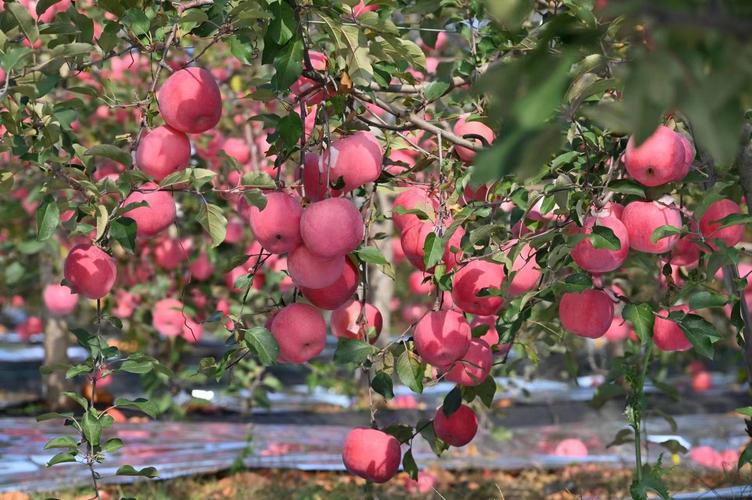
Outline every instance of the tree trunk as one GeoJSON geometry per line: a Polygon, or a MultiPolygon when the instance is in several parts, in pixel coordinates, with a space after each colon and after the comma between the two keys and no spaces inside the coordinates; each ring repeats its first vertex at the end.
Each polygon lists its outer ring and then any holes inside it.
{"type": "MultiPolygon", "coordinates": [[[[383,330],[384,334],[380,336],[377,345],[383,346],[387,344],[389,335],[394,334],[390,329],[391,314],[390,310],[394,289],[394,281],[382,272],[380,268],[373,266],[369,273],[369,297],[371,297],[372,303],[381,313],[383,321],[383,330]]],[[[373,224],[373,234],[383,233],[389,236],[381,241],[378,245],[387,261],[392,262],[392,251],[391,236],[393,232],[393,225],[391,219],[386,220],[373,224]]],[[[388,194],[380,190],[377,194],[379,212],[384,214],[391,213],[392,204],[388,194]]]]}
{"type": "MultiPolygon", "coordinates": [[[[44,352],[44,367],[52,367],[70,362],[67,357],[68,338],[67,325],[64,319],[51,316],[45,312],[44,317],[45,321],[44,352]]],[[[65,370],[55,369],[46,374],[42,374],[42,396],[47,407],[51,410],[60,410],[70,407],[70,401],[63,393],[72,389],[71,381],[65,379],[65,370]]],[[[52,256],[43,251],[40,255],[40,271],[42,286],[53,282],[52,256]]]]}

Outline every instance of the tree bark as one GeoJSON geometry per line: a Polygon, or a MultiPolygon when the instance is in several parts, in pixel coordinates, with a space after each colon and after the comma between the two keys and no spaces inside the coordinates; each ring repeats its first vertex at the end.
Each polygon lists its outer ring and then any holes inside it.
{"type": "MultiPolygon", "coordinates": [[[[64,319],[51,316],[45,311],[44,316],[45,321],[44,352],[44,367],[53,367],[60,364],[65,364],[69,361],[67,356],[68,338],[67,325],[64,319]]],[[[42,374],[42,395],[46,406],[51,410],[61,410],[70,407],[70,401],[63,393],[72,389],[71,381],[65,379],[65,370],[55,369],[46,374],[42,374]]],[[[40,255],[40,272],[42,286],[53,282],[52,256],[43,251],[40,255]]]]}
{"type": "MultiPolygon", "coordinates": [[[[752,135],[752,125],[746,122],[742,130],[741,139],[740,150],[735,162],[745,196],[748,213],[752,214],[752,144],[750,144],[750,138],[752,135]]],[[[752,384],[752,317],[748,306],[746,302],[743,290],[733,290],[740,296],[740,307],[744,324],[744,355],[748,382],[752,384]]],[[[727,283],[732,283],[732,280],[738,279],[738,271],[733,266],[729,266],[724,272],[727,283]]]]}

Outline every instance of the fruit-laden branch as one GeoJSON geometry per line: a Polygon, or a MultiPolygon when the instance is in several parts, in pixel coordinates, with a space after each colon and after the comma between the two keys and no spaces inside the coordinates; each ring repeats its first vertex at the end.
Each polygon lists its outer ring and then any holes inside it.
{"type": "MultiPolygon", "coordinates": [[[[735,162],[736,167],[739,174],[747,205],[748,213],[752,213],[752,143],[749,142],[752,137],[752,124],[746,122],[742,130],[741,139],[740,150],[735,162]]],[[[743,290],[739,291],[735,280],[738,279],[738,272],[735,266],[730,266],[733,275],[727,277],[727,281],[732,281],[735,288],[734,292],[740,297],[740,307],[744,324],[744,349],[748,380],[752,382],[752,318],[743,290]]]]}

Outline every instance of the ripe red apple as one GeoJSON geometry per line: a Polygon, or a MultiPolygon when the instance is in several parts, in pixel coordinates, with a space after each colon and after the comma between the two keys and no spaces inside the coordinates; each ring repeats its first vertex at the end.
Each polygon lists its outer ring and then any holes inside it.
{"type": "Polygon", "coordinates": [[[43,298],[46,308],[52,315],[61,316],[69,314],[74,310],[78,300],[78,295],[74,293],[68,286],[57,284],[48,284],[44,289],[43,294],[43,298]]]}
{"type": "Polygon", "coordinates": [[[678,305],[662,311],[656,316],[653,328],[653,340],[656,346],[662,351],[668,352],[677,351],[685,351],[692,348],[692,343],[688,340],[678,324],[667,318],[670,312],[678,311],[689,312],[689,307],[686,305],[678,305]]]}
{"type": "Polygon", "coordinates": [[[361,322],[361,317],[363,308],[361,302],[352,299],[333,311],[330,320],[330,324],[333,334],[337,337],[363,340],[367,337],[370,343],[374,343],[377,339],[381,332],[383,324],[383,319],[379,310],[374,306],[370,304],[365,304],[365,318],[366,322],[365,327],[361,322]]]}
{"type": "Polygon", "coordinates": [[[190,265],[191,278],[200,281],[205,281],[209,279],[213,273],[214,268],[210,261],[206,252],[202,252],[190,265]]]}
{"type": "Polygon", "coordinates": [[[342,455],[343,464],[349,472],[363,478],[376,483],[385,483],[395,476],[399,468],[401,460],[401,450],[399,441],[394,437],[376,429],[364,428],[355,428],[349,432],[345,439],[342,455]]]}
{"type": "Polygon", "coordinates": [[[601,217],[590,216],[585,219],[582,227],[576,232],[588,235],[592,233],[594,226],[601,226],[611,229],[621,246],[617,251],[605,248],[595,248],[588,236],[577,244],[571,254],[574,261],[584,270],[591,273],[600,274],[616,270],[621,266],[628,256],[629,248],[629,236],[623,223],[613,215],[609,215],[601,217]]]}
{"type": "Polygon", "coordinates": [[[598,338],[604,335],[611,325],[614,315],[614,304],[606,293],[600,290],[592,289],[587,289],[581,292],[569,292],[562,295],[559,305],[559,317],[561,324],[566,330],[579,336],[590,338],[598,338]]]}
{"type": "Polygon", "coordinates": [[[152,324],[159,334],[166,337],[175,337],[181,335],[187,319],[187,315],[183,312],[184,304],[179,300],[172,298],[165,298],[155,303],[152,313],[152,324]]]}
{"type": "Polygon", "coordinates": [[[672,249],[670,255],[670,263],[675,266],[695,266],[699,261],[701,253],[701,248],[697,243],[697,237],[694,235],[685,235],[678,239],[678,240],[672,249]]]}
{"type": "Polygon", "coordinates": [[[445,310],[431,312],[422,317],[415,327],[414,336],[415,347],[418,353],[424,361],[438,368],[445,369],[465,355],[470,345],[471,333],[470,327],[462,315],[455,311],[445,310]]]}
{"type": "Polygon", "coordinates": [[[143,172],[152,177],[158,182],[174,172],[185,169],[189,165],[191,154],[191,146],[187,135],[168,126],[160,126],[145,134],[140,141],[136,150],[135,163],[143,172]]]}
{"type": "Polygon", "coordinates": [[[326,287],[332,284],[342,275],[347,257],[343,256],[331,258],[325,258],[312,253],[305,245],[301,245],[289,254],[288,259],[288,270],[293,281],[297,285],[303,287],[318,289],[326,287]]]}
{"type": "Polygon", "coordinates": [[[496,314],[503,303],[503,298],[498,296],[477,296],[484,288],[493,289],[501,288],[505,275],[503,265],[483,260],[475,260],[470,262],[455,273],[453,281],[452,297],[457,307],[468,313],[487,316],[496,314]]]}
{"type": "Polygon", "coordinates": [[[281,192],[272,192],[266,194],[267,203],[263,210],[259,210],[256,206],[251,206],[249,215],[251,228],[255,236],[264,249],[272,253],[280,254],[292,251],[301,244],[300,230],[302,211],[300,204],[295,198],[288,194],[281,192]]]}
{"type": "Polygon", "coordinates": [[[568,457],[584,457],[588,456],[588,449],[584,442],[576,438],[569,438],[563,440],[557,444],[553,454],[557,456],[568,457]]]}
{"type": "Polygon", "coordinates": [[[627,339],[632,331],[631,326],[619,315],[614,315],[611,324],[605,334],[605,338],[610,342],[614,343],[621,342],[627,339]]]}
{"type": "Polygon", "coordinates": [[[727,246],[731,247],[742,241],[744,234],[744,224],[735,224],[721,229],[721,220],[730,215],[735,214],[740,214],[741,210],[738,204],[729,199],[721,199],[712,203],[707,209],[700,220],[699,225],[701,232],[711,246],[715,248],[717,247],[715,240],[720,240],[727,246]]]}
{"type": "Polygon", "coordinates": [[[321,353],[326,343],[326,325],[320,312],[314,307],[307,304],[293,303],[277,312],[270,324],[270,331],[277,341],[280,349],[278,358],[280,362],[299,364],[304,363],[321,353]]]}
{"type": "Polygon", "coordinates": [[[477,416],[473,410],[465,404],[461,404],[459,408],[449,416],[445,414],[442,407],[437,408],[434,418],[433,425],[436,436],[450,446],[461,447],[469,443],[476,436],[478,425],[477,416]]]}
{"type": "Polygon", "coordinates": [[[429,195],[427,189],[420,187],[412,187],[400,193],[395,199],[393,204],[392,215],[393,222],[398,231],[403,232],[414,224],[422,222],[418,215],[414,214],[400,214],[396,209],[400,207],[406,210],[421,210],[428,216],[430,221],[434,219],[439,208],[438,201],[434,196],[429,195]]]}
{"type": "Polygon", "coordinates": [[[413,271],[408,278],[408,287],[411,293],[418,295],[428,296],[433,294],[435,290],[435,286],[429,276],[422,272],[418,271],[413,271]]]}
{"type": "MultiPolygon", "coordinates": [[[[461,137],[467,134],[477,135],[485,138],[489,145],[495,140],[495,135],[492,129],[480,121],[467,121],[467,114],[458,120],[453,129],[455,134],[461,137]]],[[[468,148],[461,146],[455,146],[455,151],[462,161],[466,163],[472,163],[476,156],[476,152],[468,148]]],[[[479,146],[485,146],[482,140],[474,138],[466,138],[470,141],[479,146]]]]}
{"type": "Polygon", "coordinates": [[[488,344],[484,341],[474,337],[470,342],[469,348],[460,360],[456,361],[446,375],[446,380],[466,386],[475,386],[484,382],[490,373],[493,365],[493,354],[488,344]]]}
{"type": "Polygon", "coordinates": [[[659,254],[670,251],[678,240],[678,235],[674,234],[660,239],[654,244],[651,240],[653,233],[657,228],[666,225],[681,229],[682,223],[680,211],[672,204],[668,204],[663,201],[633,201],[626,206],[623,212],[622,221],[627,230],[630,247],[635,250],[647,253],[659,254]]]}
{"type": "Polygon", "coordinates": [[[163,84],[157,93],[157,99],[160,113],[165,122],[173,128],[185,133],[196,134],[204,132],[216,126],[222,115],[222,97],[218,86],[212,74],[203,68],[189,67],[174,72],[163,84]]]}
{"type": "MultiPolygon", "coordinates": [[[[331,163],[330,182],[335,184],[340,177],[344,180],[344,186],[339,192],[346,193],[352,191],[365,184],[377,180],[381,174],[383,159],[383,151],[378,140],[372,133],[365,131],[359,131],[354,134],[335,140],[328,152],[331,156],[331,163]]],[[[327,161],[325,156],[322,162],[325,166],[327,161]]]]}
{"type": "MultiPolygon", "coordinates": [[[[297,100],[304,98],[306,105],[317,105],[328,95],[324,90],[314,91],[314,89],[323,87],[321,83],[304,76],[300,76],[297,81],[292,84],[291,89],[291,95],[297,100]]],[[[312,68],[316,71],[321,72],[326,71],[328,63],[328,59],[326,55],[320,52],[311,50],[309,56],[312,68]]]]}
{"type": "Polygon", "coordinates": [[[123,207],[133,203],[146,202],[147,206],[141,206],[125,212],[124,216],[135,220],[137,224],[137,235],[141,237],[152,237],[166,229],[174,222],[176,215],[176,206],[172,194],[166,191],[160,191],[158,186],[153,183],[145,183],[136,191],[132,192],[123,203],[123,207]]]}
{"type": "Polygon", "coordinates": [[[348,301],[352,297],[356,290],[359,282],[359,272],[356,266],[350,258],[346,258],[344,268],[341,275],[330,285],[324,288],[316,289],[301,287],[300,291],[307,300],[317,307],[328,310],[332,310],[336,309],[348,301]]]}
{"type": "Polygon", "coordinates": [[[365,228],[360,212],[351,200],[343,198],[330,198],[310,204],[304,211],[300,220],[300,233],[305,244],[311,252],[321,256],[331,258],[345,255],[358,248],[363,237],[365,228]]]}
{"type": "Polygon", "coordinates": [[[335,180],[331,176],[327,177],[327,166],[324,160],[318,154],[307,152],[304,157],[303,176],[304,191],[305,195],[310,201],[315,202],[324,199],[329,191],[329,186],[328,182],[332,182],[335,180]]]}
{"type": "Polygon", "coordinates": [[[687,162],[688,154],[680,134],[677,133],[665,126],[659,126],[654,133],[637,147],[633,136],[629,139],[624,157],[624,162],[627,172],[638,182],[646,186],[652,187],[662,185],[669,182],[682,180],[687,174],[691,165],[691,161],[687,162]]]}
{"type": "Polygon", "coordinates": [[[238,164],[243,165],[249,162],[251,156],[251,152],[248,144],[244,139],[238,138],[229,138],[224,141],[223,148],[226,154],[236,160],[238,164]]]}
{"type": "MultiPolygon", "coordinates": [[[[422,271],[426,271],[425,262],[424,258],[425,254],[424,250],[426,239],[430,234],[435,232],[435,227],[432,222],[421,222],[412,225],[403,232],[400,241],[401,247],[410,263],[422,271]]],[[[444,246],[444,252],[442,260],[448,269],[454,268],[461,258],[460,242],[465,231],[458,227],[451,236],[444,246]]]]}
{"type": "Polygon", "coordinates": [[[169,270],[173,270],[178,268],[188,259],[188,250],[190,247],[190,240],[182,241],[177,239],[163,238],[154,248],[154,257],[155,261],[162,269],[169,270]]]}
{"type": "MultiPolygon", "coordinates": [[[[471,331],[473,331],[478,327],[482,325],[486,326],[487,330],[478,338],[486,342],[491,347],[498,344],[500,340],[500,338],[496,328],[497,316],[475,316],[470,323],[471,331]]],[[[510,346],[507,344],[499,345],[499,351],[504,355],[510,346]]]]}
{"type": "Polygon", "coordinates": [[[91,299],[99,299],[107,295],[114,285],[117,275],[117,271],[114,259],[98,247],[91,244],[80,244],[73,247],[66,258],[64,265],[64,277],[71,285],[73,291],[91,299]]]}
{"type": "MultiPolygon", "coordinates": [[[[542,274],[536,258],[536,250],[527,244],[525,244],[513,262],[512,271],[514,274],[508,288],[508,292],[511,297],[515,297],[532,290],[537,287],[542,274]]],[[[517,240],[514,239],[509,241],[510,246],[506,251],[507,255],[513,252],[513,247],[517,244],[517,240]]]]}

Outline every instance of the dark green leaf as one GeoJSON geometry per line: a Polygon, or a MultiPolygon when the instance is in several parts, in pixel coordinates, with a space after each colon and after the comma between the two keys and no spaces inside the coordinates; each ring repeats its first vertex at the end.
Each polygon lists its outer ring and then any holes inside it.
{"type": "Polygon", "coordinates": [[[276,361],[279,354],[279,346],[276,340],[269,330],[263,327],[255,327],[245,331],[244,336],[246,344],[258,357],[260,362],[264,365],[271,365],[276,361]]]}
{"type": "Polygon", "coordinates": [[[379,350],[370,344],[361,340],[345,338],[339,338],[333,359],[335,363],[340,364],[352,363],[355,364],[360,364],[366,360],[371,355],[379,350]]]}
{"type": "Polygon", "coordinates": [[[442,260],[444,252],[444,244],[441,237],[439,237],[436,233],[432,232],[427,235],[427,236],[424,242],[424,262],[426,269],[431,269],[442,260]]]}
{"type": "Polygon", "coordinates": [[[399,357],[396,364],[396,371],[402,383],[416,393],[422,393],[423,389],[423,380],[424,364],[420,363],[417,358],[412,352],[405,350],[399,357]]]}
{"type": "Polygon", "coordinates": [[[380,394],[388,401],[394,397],[393,388],[393,382],[391,376],[383,371],[378,371],[372,379],[371,386],[373,390],[380,394]]]}
{"type": "Polygon", "coordinates": [[[727,300],[725,296],[713,292],[705,291],[701,291],[691,295],[689,302],[689,308],[692,310],[707,308],[721,307],[727,303],[727,300]]]}
{"type": "Polygon", "coordinates": [[[410,477],[412,479],[417,481],[418,477],[419,470],[413,456],[412,451],[412,447],[404,454],[402,462],[403,469],[410,477]]]}
{"type": "Polygon", "coordinates": [[[47,462],[46,466],[50,467],[60,463],[75,462],[76,453],[68,451],[64,451],[66,452],[61,452],[55,455],[47,462]]]}
{"type": "Polygon", "coordinates": [[[158,410],[156,406],[152,401],[142,398],[136,398],[135,400],[131,400],[124,398],[117,398],[114,403],[115,407],[134,409],[144,413],[152,418],[157,418],[158,410]]]}
{"type": "Polygon", "coordinates": [[[652,308],[649,304],[644,303],[642,304],[627,304],[624,308],[622,314],[623,318],[630,322],[633,326],[638,337],[644,342],[652,337],[653,324],[655,319],[652,308]]]}
{"type": "Polygon", "coordinates": [[[454,413],[459,409],[462,403],[462,392],[460,386],[456,385],[445,397],[442,404],[442,410],[447,417],[451,416],[454,413]]]}
{"type": "Polygon", "coordinates": [[[37,239],[40,241],[44,241],[50,238],[54,233],[60,222],[60,217],[58,205],[52,196],[47,196],[39,207],[36,212],[37,228],[37,239]]]}
{"type": "Polygon", "coordinates": [[[137,226],[134,219],[127,217],[121,217],[110,222],[110,237],[117,242],[126,250],[134,253],[136,246],[136,232],[137,226]]]}
{"type": "Polygon", "coordinates": [[[147,467],[137,470],[131,465],[123,465],[116,470],[116,475],[129,476],[142,476],[150,478],[154,478],[158,477],[158,473],[156,468],[152,467],[147,467]]]}
{"type": "Polygon", "coordinates": [[[131,155],[127,152],[114,145],[106,144],[101,144],[91,147],[85,152],[85,156],[96,156],[108,158],[124,165],[127,167],[131,165],[131,155]]]}
{"type": "Polygon", "coordinates": [[[596,225],[592,228],[592,232],[588,236],[594,248],[598,249],[619,250],[621,247],[621,242],[614,233],[612,229],[605,226],[600,225],[596,225]]]}
{"type": "Polygon", "coordinates": [[[662,239],[673,235],[677,235],[681,233],[681,228],[674,226],[668,225],[664,225],[659,227],[654,230],[651,236],[651,243],[655,244],[662,239]]]}

